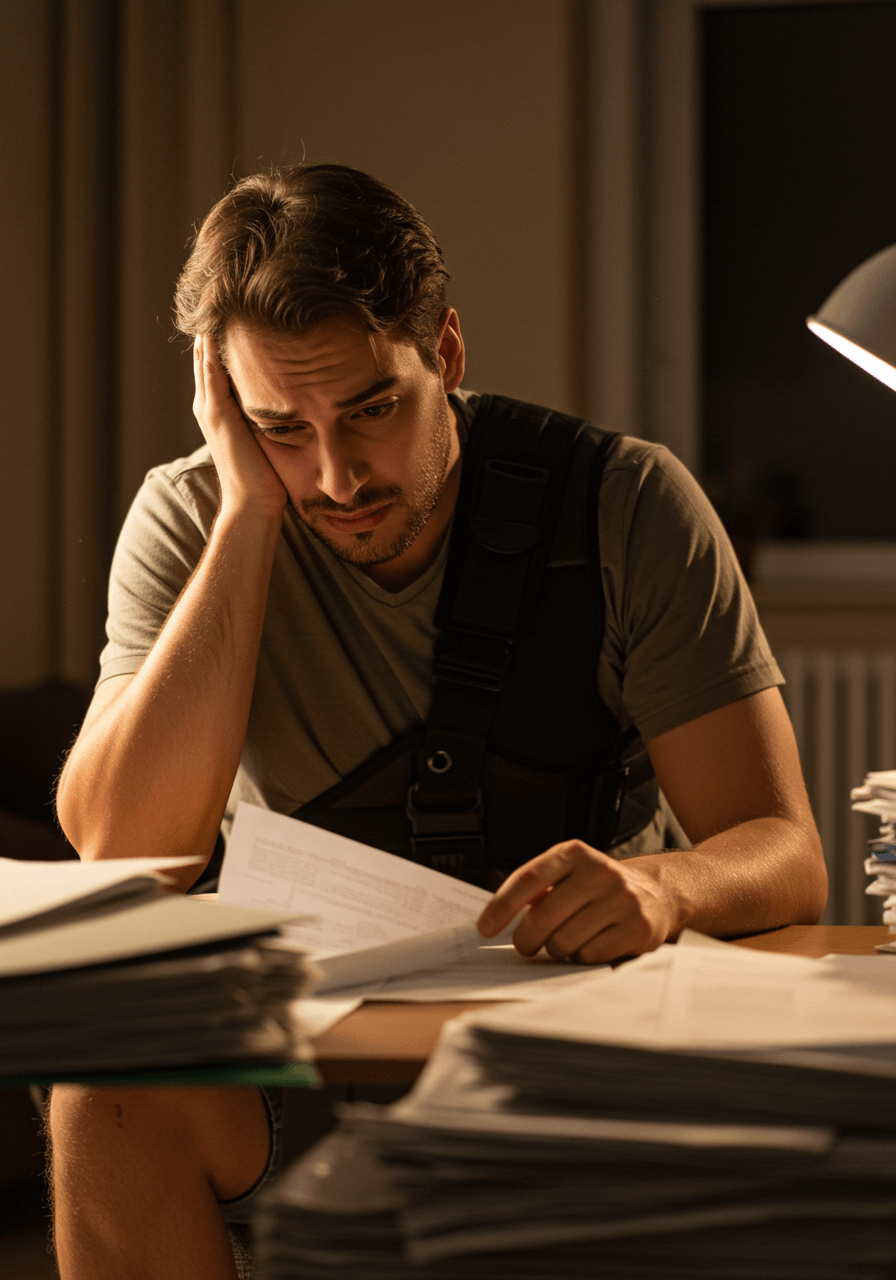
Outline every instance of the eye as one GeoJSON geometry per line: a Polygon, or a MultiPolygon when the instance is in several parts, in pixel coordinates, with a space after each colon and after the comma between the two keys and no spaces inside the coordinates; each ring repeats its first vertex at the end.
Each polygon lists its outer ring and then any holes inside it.
{"type": "Polygon", "coordinates": [[[259,424],[254,424],[255,431],[264,438],[282,439],[291,436],[295,436],[304,431],[304,427],[300,424],[285,424],[275,424],[268,426],[263,426],[259,424]]]}
{"type": "Polygon", "coordinates": [[[355,412],[355,417],[364,420],[374,420],[379,419],[385,416],[395,409],[397,404],[397,400],[389,400],[390,401],[365,406],[355,412]]]}

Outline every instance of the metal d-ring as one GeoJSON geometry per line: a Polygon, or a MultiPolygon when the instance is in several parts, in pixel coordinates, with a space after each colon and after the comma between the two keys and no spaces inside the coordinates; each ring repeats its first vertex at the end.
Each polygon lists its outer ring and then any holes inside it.
{"type": "Polygon", "coordinates": [[[449,753],[443,750],[438,750],[427,758],[426,763],[431,772],[438,774],[446,773],[453,765],[453,760],[449,753]]]}

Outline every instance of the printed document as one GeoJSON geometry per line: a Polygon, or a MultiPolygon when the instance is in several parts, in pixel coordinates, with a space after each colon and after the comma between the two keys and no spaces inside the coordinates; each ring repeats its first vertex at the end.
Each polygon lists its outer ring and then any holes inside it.
{"type": "Polygon", "coordinates": [[[484,943],[474,923],[492,894],[454,878],[292,818],[241,801],[236,814],[219,883],[219,902],[304,915],[300,921],[285,928],[284,936],[309,951],[323,976],[316,985],[316,991],[354,986],[396,974],[435,968],[459,959],[484,943]]]}
{"type": "Polygon", "coordinates": [[[475,924],[491,893],[396,856],[350,840],[317,827],[243,802],[238,807],[219,884],[218,901],[266,910],[303,913],[303,918],[283,928],[285,938],[308,950],[321,976],[314,985],[315,996],[336,991],[355,998],[412,1001],[530,999],[550,988],[555,991],[580,986],[597,966],[571,966],[539,956],[529,960],[507,945],[519,918],[496,937],[485,941],[475,924]]]}

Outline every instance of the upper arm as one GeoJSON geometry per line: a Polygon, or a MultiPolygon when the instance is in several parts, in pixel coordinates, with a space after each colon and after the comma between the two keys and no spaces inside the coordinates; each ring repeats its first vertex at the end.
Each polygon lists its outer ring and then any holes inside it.
{"type": "Polygon", "coordinates": [[[601,696],[623,726],[634,724],[645,742],[665,735],[667,731],[779,682],[781,677],[759,623],[755,608],[724,530],[704,493],[679,461],[658,446],[629,441],[608,466],[601,489],[600,552],[607,617],[597,679],[601,696]]]}
{"type": "Polygon", "coordinates": [[[703,715],[650,740],[646,745],[658,780],[681,825],[694,844],[748,820],[764,817],[777,817],[796,822],[814,833],[814,822],[804,784],[793,731],[778,688],[768,688],[703,715]]]}
{"type": "Polygon", "coordinates": [[[96,689],[96,705],[99,710],[120,693],[119,674],[123,680],[140,665],[152,649],[166,621],[204,554],[217,509],[217,495],[213,469],[204,463],[205,453],[199,452],[184,464],[155,469],[147,478],[131,505],[120,532],[110,570],[107,630],[108,641],[101,655],[101,672],[106,677],[96,689]]]}

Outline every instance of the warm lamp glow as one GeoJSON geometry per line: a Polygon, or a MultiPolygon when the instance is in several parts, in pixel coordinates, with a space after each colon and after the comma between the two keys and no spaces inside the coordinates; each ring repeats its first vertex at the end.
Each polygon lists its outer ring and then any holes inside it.
{"type": "Polygon", "coordinates": [[[896,245],[892,245],[863,262],[830,294],[816,315],[807,318],[808,327],[831,346],[896,391],[896,245]]]}
{"type": "Polygon", "coordinates": [[[896,391],[896,368],[866,350],[854,342],[816,320],[809,318],[807,322],[809,329],[842,354],[896,391]]]}

